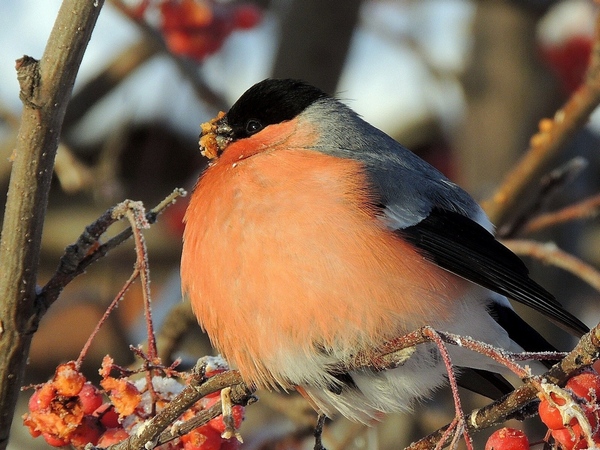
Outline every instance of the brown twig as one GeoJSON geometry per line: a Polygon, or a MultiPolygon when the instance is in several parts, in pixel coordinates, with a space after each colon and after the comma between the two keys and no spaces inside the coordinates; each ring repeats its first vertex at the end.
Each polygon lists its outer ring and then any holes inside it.
{"type": "MultiPolygon", "coordinates": [[[[514,362],[515,357],[534,359],[545,357],[553,359],[560,355],[549,353],[541,353],[509,354],[472,339],[442,332],[435,332],[444,343],[461,346],[482,353],[505,365],[526,380],[526,384],[500,400],[466,415],[465,430],[470,432],[480,430],[501,422],[518,413],[535,398],[539,390],[539,380],[552,383],[562,384],[575,372],[597,360],[600,346],[600,329],[596,328],[583,337],[575,349],[567,355],[547,373],[539,377],[531,377],[528,371],[514,362]]],[[[200,361],[195,375],[179,396],[147,423],[142,433],[110,448],[112,450],[124,450],[134,448],[152,448],[171,439],[175,438],[215,417],[221,410],[209,411],[197,421],[165,431],[184,412],[194,403],[204,396],[228,386],[234,386],[234,399],[248,399],[254,390],[245,385],[238,371],[225,372],[205,380],[203,376],[202,361],[200,361]]],[[[373,353],[369,356],[359,355],[339,370],[353,371],[362,369],[381,370],[398,366],[398,362],[393,356],[399,354],[405,359],[402,349],[413,347],[422,343],[431,341],[430,328],[426,327],[382,346],[381,353],[382,358],[373,358],[373,353]],[[387,361],[388,367],[382,367],[383,360],[387,361]]],[[[447,426],[411,445],[409,449],[431,449],[445,444],[447,440],[451,440],[455,434],[447,426]]],[[[459,426],[458,421],[454,426],[459,426]]]]}
{"type": "Polygon", "coordinates": [[[453,423],[447,430],[444,441],[453,434],[452,443],[452,449],[457,448],[459,437],[463,435],[467,450],[473,450],[473,444],[472,439],[466,427],[466,423],[459,392],[457,380],[448,350],[443,339],[442,334],[429,327],[425,327],[423,333],[436,344],[446,368],[453,399],[455,411],[455,417],[453,423]]]}
{"type": "Polygon", "coordinates": [[[150,224],[146,219],[145,211],[142,203],[129,200],[126,200],[113,210],[113,216],[120,218],[126,217],[130,223],[135,242],[136,258],[134,273],[138,273],[142,283],[142,293],[144,305],[147,333],[148,351],[148,356],[151,361],[157,359],[157,349],[154,328],[151,311],[150,276],[149,265],[146,242],[141,230],[149,228],[150,224]]]}
{"type": "Polygon", "coordinates": [[[505,239],[513,237],[519,233],[532,217],[544,210],[549,201],[556,195],[564,189],[566,185],[573,181],[587,166],[588,162],[585,158],[579,157],[575,157],[559,167],[554,169],[542,177],[539,183],[539,190],[534,200],[526,210],[515,219],[501,226],[497,231],[497,236],[505,239]]]}
{"type": "Polygon", "coordinates": [[[113,217],[118,219],[125,218],[130,222],[130,227],[132,231],[135,243],[136,255],[136,260],[133,273],[131,278],[140,278],[142,286],[142,292],[147,333],[147,342],[148,354],[143,359],[145,378],[146,376],[146,385],[150,393],[152,401],[152,413],[156,411],[157,396],[153,384],[154,371],[151,366],[158,363],[157,356],[157,348],[151,309],[150,278],[150,273],[146,242],[141,230],[149,228],[150,224],[146,219],[146,214],[142,202],[127,200],[117,205],[113,210],[113,217]]]}
{"type": "Polygon", "coordinates": [[[505,178],[503,182],[492,197],[481,204],[493,223],[501,225],[513,211],[517,203],[532,180],[536,179],[546,166],[558,153],[562,147],[575,131],[588,121],[590,115],[600,103],[600,13],[596,19],[596,37],[585,81],[571,96],[561,109],[557,111],[552,119],[543,119],[539,125],[539,132],[532,137],[529,148],[519,163],[505,178]]]}
{"type": "Polygon", "coordinates": [[[528,240],[504,240],[503,243],[515,253],[522,256],[529,256],[551,265],[558,267],[571,273],[581,279],[600,292],[600,271],[578,258],[560,249],[553,243],[544,243],[528,240]]]}
{"type": "MultiPolygon", "coordinates": [[[[41,290],[37,297],[39,319],[43,314],[59,296],[61,291],[77,276],[81,274],[94,262],[103,257],[112,249],[116,247],[132,236],[133,232],[131,227],[124,230],[103,244],[99,244],[100,238],[112,224],[119,220],[113,214],[114,208],[110,208],[93,223],[89,225],[75,243],[67,247],[55,273],[41,290]]],[[[176,189],[146,215],[146,220],[151,224],[155,222],[159,214],[163,212],[165,208],[175,202],[178,197],[188,195],[184,189],[176,189]]]]}
{"type": "Polygon", "coordinates": [[[524,234],[533,233],[554,226],[573,221],[598,217],[600,214],[600,193],[559,210],[538,215],[527,222],[522,231],[524,234]]]}
{"type": "Polygon", "coordinates": [[[36,270],[38,266],[42,231],[54,161],[65,111],[80,64],[104,0],[87,1],[64,0],[62,4],[41,60],[25,57],[17,61],[17,76],[21,88],[20,96],[24,104],[6,205],[0,245],[0,260],[3,266],[0,272],[0,290],[3,298],[0,349],[0,359],[2,366],[0,380],[0,450],[7,446],[14,411],[29,350],[32,334],[37,325],[35,301],[36,295],[36,270]]]}

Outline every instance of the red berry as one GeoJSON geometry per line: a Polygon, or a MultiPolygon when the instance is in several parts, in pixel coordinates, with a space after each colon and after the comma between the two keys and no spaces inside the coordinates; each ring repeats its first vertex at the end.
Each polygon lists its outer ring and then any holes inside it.
{"type": "Polygon", "coordinates": [[[600,398],[600,377],[597,373],[589,371],[590,372],[584,372],[573,377],[567,381],[566,387],[578,396],[588,401],[593,401],[600,398]]]}
{"type": "Polygon", "coordinates": [[[54,447],[60,447],[65,446],[69,443],[68,442],[53,435],[48,433],[42,433],[42,435],[46,442],[50,445],[54,447]]]}
{"type": "Polygon", "coordinates": [[[39,398],[39,390],[36,389],[30,398],[28,402],[28,408],[30,412],[34,412],[39,410],[42,409],[39,398]]]}
{"type": "Polygon", "coordinates": [[[84,384],[79,394],[79,398],[81,405],[84,414],[92,414],[95,410],[101,406],[103,402],[103,398],[101,393],[95,386],[88,382],[84,384]]]}
{"type": "Polygon", "coordinates": [[[30,411],[34,412],[39,410],[48,408],[55,397],[56,393],[55,389],[52,387],[51,383],[46,383],[39,388],[35,390],[30,399],[28,405],[30,411]]]}
{"type": "Polygon", "coordinates": [[[256,26],[260,21],[262,17],[261,13],[255,6],[251,5],[240,5],[234,10],[234,15],[233,22],[235,27],[241,29],[250,29],[256,26]]]}
{"type": "Polygon", "coordinates": [[[559,429],[564,427],[563,421],[559,411],[556,407],[552,406],[549,401],[544,399],[540,403],[538,407],[538,411],[540,418],[545,425],[551,430],[559,429]]]}
{"type": "Polygon", "coordinates": [[[100,423],[97,417],[88,415],[83,417],[81,424],[75,429],[73,433],[69,436],[70,442],[75,448],[84,448],[89,443],[96,445],[100,437],[105,430],[103,426],[100,423]]]}
{"type": "Polygon", "coordinates": [[[204,425],[193,430],[181,439],[184,444],[184,450],[219,450],[223,441],[219,432],[211,427],[204,425]]]}
{"type": "MultiPolygon", "coordinates": [[[[543,423],[551,430],[560,429],[565,427],[562,417],[558,408],[550,404],[550,402],[546,399],[542,399],[538,407],[539,416],[543,423]]],[[[555,396],[554,394],[550,394],[552,398],[557,404],[562,405],[566,403],[564,399],[560,397],[555,396]]],[[[576,419],[574,419],[569,423],[573,424],[576,423],[576,419]]]]}
{"type": "Polygon", "coordinates": [[[227,370],[227,366],[225,365],[225,361],[218,357],[213,357],[207,365],[205,369],[204,375],[209,378],[216,375],[224,372],[227,370]]]}
{"type": "Polygon", "coordinates": [[[584,404],[586,405],[581,405],[585,415],[591,427],[592,432],[596,431],[598,424],[599,412],[600,414],[599,406],[596,404],[584,404]]]}
{"type": "Polygon", "coordinates": [[[213,15],[209,6],[202,2],[198,2],[195,0],[181,0],[179,4],[179,16],[183,23],[181,24],[185,27],[200,28],[208,26],[213,21],[213,15]]]}
{"type": "Polygon", "coordinates": [[[30,435],[34,438],[40,437],[39,436],[43,433],[36,428],[29,426],[26,427],[29,429],[30,435]]]}
{"type": "Polygon", "coordinates": [[[102,435],[98,441],[97,445],[98,447],[105,448],[111,445],[117,444],[128,438],[129,434],[122,428],[108,428],[102,435]]]}
{"type": "Polygon", "coordinates": [[[186,31],[175,29],[165,33],[165,39],[170,51],[174,53],[174,54],[183,55],[187,54],[190,50],[191,44],[191,35],[186,31]]]}
{"type": "Polygon", "coordinates": [[[560,444],[563,448],[567,450],[571,450],[577,448],[582,448],[580,441],[586,442],[584,437],[583,439],[581,427],[578,423],[569,428],[572,429],[565,428],[554,430],[553,429],[551,433],[556,442],[560,444]]]}
{"type": "Polygon", "coordinates": [[[202,407],[202,409],[208,409],[221,400],[220,393],[220,391],[216,391],[202,398],[200,403],[202,407]]]}
{"type": "Polygon", "coordinates": [[[520,430],[505,427],[494,432],[489,438],[485,446],[485,450],[529,450],[529,443],[527,438],[524,433],[520,430]]]}
{"type": "Polygon", "coordinates": [[[107,428],[116,428],[120,426],[119,419],[119,415],[116,411],[113,405],[109,403],[105,403],[95,410],[94,414],[99,417],[100,422],[107,428]]]}

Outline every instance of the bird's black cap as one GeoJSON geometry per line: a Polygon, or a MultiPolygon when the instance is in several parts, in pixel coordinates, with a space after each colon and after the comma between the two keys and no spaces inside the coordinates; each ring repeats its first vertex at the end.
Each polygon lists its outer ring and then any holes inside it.
{"type": "Polygon", "coordinates": [[[323,91],[300,80],[290,79],[266,79],[249,88],[236,102],[227,113],[227,123],[231,127],[234,140],[249,137],[268,125],[280,123],[294,118],[317,100],[329,96],[323,91]]]}

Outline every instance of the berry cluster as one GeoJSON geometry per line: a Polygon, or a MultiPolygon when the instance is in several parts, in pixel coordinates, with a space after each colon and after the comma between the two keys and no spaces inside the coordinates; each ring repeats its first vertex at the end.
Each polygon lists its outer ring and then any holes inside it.
{"type": "Polygon", "coordinates": [[[556,443],[562,448],[567,450],[576,449],[586,449],[592,447],[596,443],[600,443],[600,430],[598,429],[600,408],[597,401],[600,397],[600,376],[594,371],[586,371],[569,379],[564,389],[554,388],[540,394],[539,414],[541,419],[548,428],[556,443]]]}
{"type": "Polygon", "coordinates": [[[48,444],[59,447],[70,444],[76,448],[82,448],[88,443],[97,444],[102,434],[108,427],[101,422],[105,415],[111,416],[107,409],[104,413],[97,413],[103,403],[103,397],[100,391],[90,383],[86,379],[76,368],[74,362],[59,365],[52,380],[38,387],[29,400],[29,413],[24,416],[24,422],[34,437],[42,435],[48,444]]]}
{"type": "Polygon", "coordinates": [[[159,18],[159,28],[170,51],[178,55],[187,57],[200,61],[219,50],[228,36],[235,30],[244,30],[254,28],[260,21],[262,16],[260,11],[256,6],[249,4],[227,4],[217,3],[213,0],[163,0],[155,1],[143,0],[138,6],[130,11],[133,16],[140,20],[144,18],[148,9],[157,9],[159,18]]]}
{"type": "MultiPolygon", "coordinates": [[[[101,370],[103,390],[98,389],[81,374],[75,362],[69,362],[58,367],[52,379],[36,388],[29,402],[29,411],[23,418],[33,437],[42,436],[48,444],[57,447],[68,445],[81,450],[89,443],[95,446],[106,447],[120,442],[137,432],[155,414],[167,405],[185,386],[172,376],[153,376],[151,390],[147,388],[147,378],[132,381],[126,377],[116,378],[109,375],[113,364],[111,357],[106,357],[101,370]]],[[[233,450],[239,448],[237,436],[226,427],[223,416],[219,416],[187,434],[160,447],[164,450],[233,450]]],[[[220,390],[200,400],[180,417],[178,421],[185,421],[220,401],[220,390]]],[[[227,369],[222,358],[212,358],[205,375],[210,377],[227,369]]],[[[243,419],[244,407],[237,405],[232,408],[231,418],[235,429],[239,428],[243,419]]]]}
{"type": "MultiPolygon", "coordinates": [[[[541,401],[538,408],[540,419],[550,429],[546,440],[554,439],[554,448],[562,450],[570,450],[598,448],[600,443],[600,406],[598,402],[600,398],[600,375],[595,371],[590,369],[575,376],[568,380],[564,389],[552,384],[541,383],[542,391],[539,395],[541,401]]],[[[490,450],[526,450],[530,448],[529,441],[522,431],[509,428],[503,428],[493,433],[488,440],[485,449],[490,450]]]]}

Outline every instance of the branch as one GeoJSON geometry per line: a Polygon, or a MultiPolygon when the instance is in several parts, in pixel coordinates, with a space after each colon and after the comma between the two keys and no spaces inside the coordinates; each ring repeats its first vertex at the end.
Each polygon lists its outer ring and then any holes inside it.
{"type": "Polygon", "coordinates": [[[564,144],[576,131],[588,121],[590,115],[600,103],[600,15],[598,13],[596,27],[596,37],[592,54],[585,81],[572,95],[563,107],[557,111],[552,119],[544,119],[540,121],[539,132],[532,137],[529,149],[515,168],[507,175],[502,184],[491,198],[481,204],[493,223],[502,224],[512,212],[532,179],[536,178],[544,169],[547,164],[557,155],[564,144]]]}
{"type": "MultiPolygon", "coordinates": [[[[94,262],[103,257],[112,249],[116,247],[133,235],[133,231],[130,226],[103,244],[99,244],[100,237],[109,227],[119,219],[114,213],[114,208],[110,208],[93,223],[89,225],[74,244],[68,246],[55,273],[42,289],[37,297],[37,313],[36,320],[40,320],[44,313],[58,298],[63,289],[77,276],[81,274],[94,262]]],[[[146,214],[146,220],[151,224],[155,222],[159,214],[167,207],[176,201],[178,197],[188,195],[184,189],[175,189],[172,193],[146,214]]]]}
{"type": "Polygon", "coordinates": [[[538,215],[527,222],[523,228],[522,232],[526,234],[533,233],[557,225],[577,220],[594,218],[600,215],[600,193],[596,195],[564,208],[560,210],[538,215]]]}
{"type": "Polygon", "coordinates": [[[531,218],[543,211],[550,200],[556,195],[564,189],[566,185],[572,182],[587,166],[588,162],[585,158],[579,157],[575,157],[568,161],[568,162],[544,175],[539,182],[539,192],[537,192],[534,199],[525,211],[523,212],[513,220],[504,224],[497,230],[496,235],[504,239],[511,238],[522,231],[531,218]]]}
{"type": "Polygon", "coordinates": [[[3,298],[2,317],[2,333],[0,341],[0,359],[2,366],[0,380],[0,450],[6,447],[15,406],[29,350],[32,334],[31,318],[35,316],[34,299],[42,231],[55,155],[67,103],[85,50],[104,0],[85,1],[75,0],[64,0],[59,12],[41,61],[26,56],[17,61],[17,75],[21,89],[20,96],[24,104],[16,146],[14,163],[9,188],[0,243],[0,259],[4,268],[0,273],[0,292],[3,298]]]}
{"type": "Polygon", "coordinates": [[[558,248],[554,243],[540,243],[535,241],[525,240],[503,240],[502,242],[515,253],[519,255],[532,257],[567,271],[586,282],[592,287],[600,292],[600,271],[576,257],[558,248]]]}
{"type": "Polygon", "coordinates": [[[221,413],[221,404],[217,403],[198,420],[193,420],[177,426],[175,430],[164,431],[173,423],[188,409],[196,402],[207,395],[227,387],[232,387],[232,402],[238,404],[246,404],[252,397],[253,391],[244,384],[238,371],[228,371],[206,379],[204,375],[202,358],[198,363],[190,380],[180,394],[155,416],[147,421],[142,429],[136,434],[122,442],[109,447],[110,450],[126,450],[143,448],[150,449],[176,438],[207,422],[221,413]]]}
{"type": "MultiPolygon", "coordinates": [[[[583,367],[593,364],[600,357],[600,324],[581,338],[576,347],[546,373],[530,380],[525,384],[503,398],[484,407],[473,411],[467,415],[467,431],[476,431],[484,429],[502,422],[514,415],[536,398],[538,391],[536,385],[539,380],[559,385],[563,385],[574,373],[583,367]]],[[[440,440],[448,426],[446,426],[409,446],[406,450],[428,450],[434,448],[440,440]]]]}

